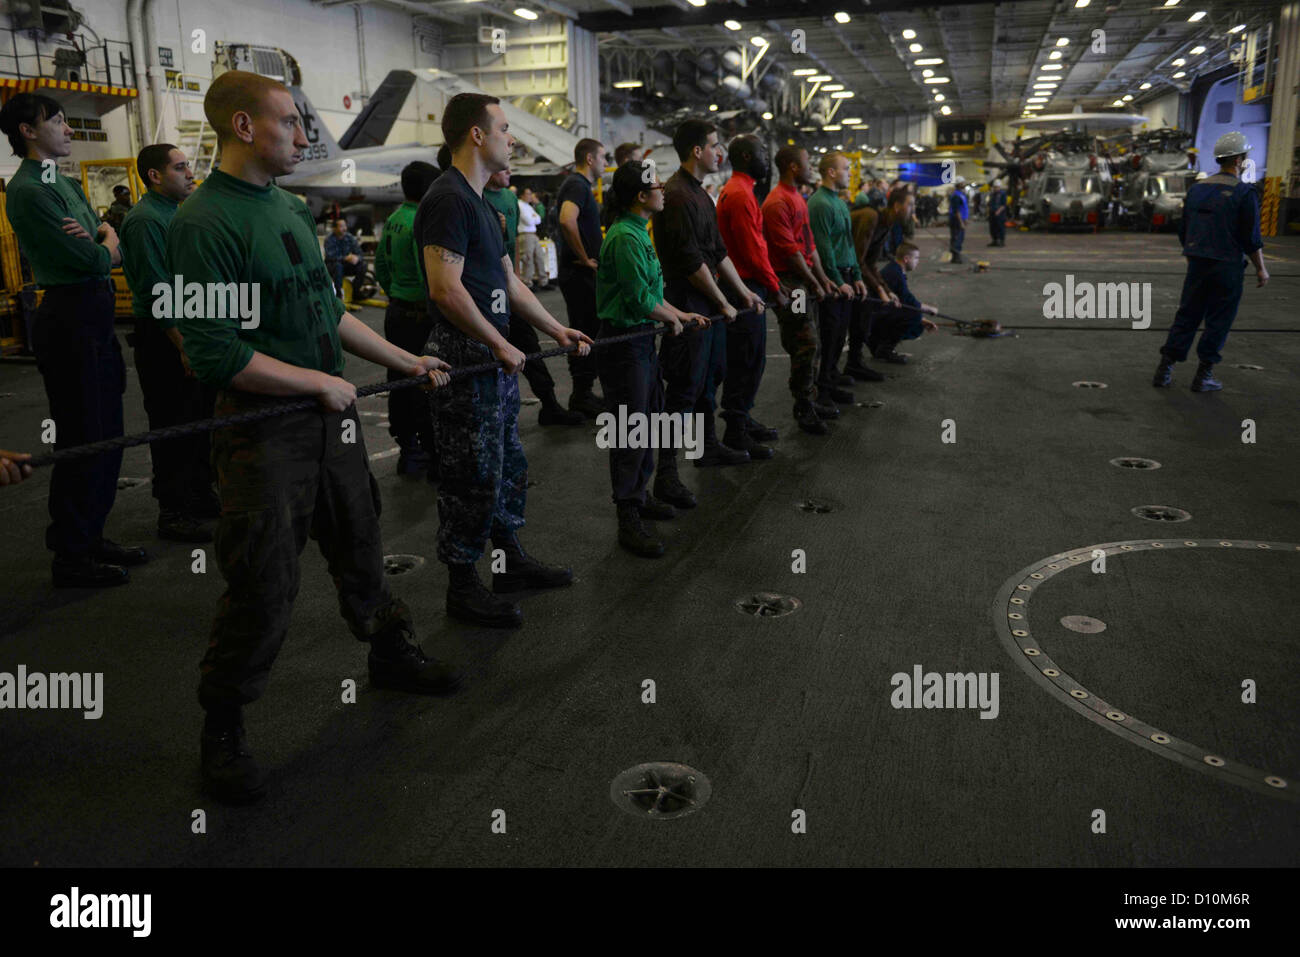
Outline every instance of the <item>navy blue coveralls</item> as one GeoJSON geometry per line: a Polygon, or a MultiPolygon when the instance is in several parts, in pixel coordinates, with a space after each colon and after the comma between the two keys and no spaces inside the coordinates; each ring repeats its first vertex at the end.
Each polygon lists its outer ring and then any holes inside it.
{"type": "Polygon", "coordinates": [[[989,225],[991,238],[993,242],[1001,244],[1005,242],[1006,228],[1006,193],[1000,189],[996,189],[990,194],[989,203],[989,225]],[[1002,212],[998,212],[1001,207],[1002,212]]]}
{"type": "Polygon", "coordinates": [[[1242,296],[1246,257],[1262,247],[1259,199],[1253,184],[1243,183],[1237,177],[1219,173],[1191,186],[1186,196],[1179,231],[1188,265],[1178,310],[1161,353],[1174,361],[1186,360],[1198,326],[1204,320],[1205,328],[1196,347],[1200,361],[1213,364],[1222,360],[1221,353],[1242,296]]]}

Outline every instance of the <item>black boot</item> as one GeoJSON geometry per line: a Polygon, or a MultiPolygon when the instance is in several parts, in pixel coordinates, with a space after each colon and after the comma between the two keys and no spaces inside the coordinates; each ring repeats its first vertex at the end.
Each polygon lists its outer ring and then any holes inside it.
{"type": "Polygon", "coordinates": [[[676,516],[676,509],[671,505],[659,499],[647,492],[645,502],[636,507],[640,518],[654,520],[673,520],[676,516]]]}
{"type": "Polygon", "coordinates": [[[587,419],[582,412],[566,410],[557,400],[554,391],[540,397],[541,405],[538,421],[541,426],[560,425],[574,426],[583,424],[587,419]]]}
{"type": "Polygon", "coordinates": [[[620,546],[638,556],[649,558],[662,557],[665,551],[664,543],[651,532],[642,521],[637,504],[631,503],[619,503],[617,507],[618,521],[618,539],[620,546]]]}
{"type": "Polygon", "coordinates": [[[1154,376],[1152,384],[1156,387],[1169,387],[1172,383],[1172,375],[1175,362],[1173,359],[1162,355],[1161,359],[1154,376]]]}
{"type": "Polygon", "coordinates": [[[1222,389],[1222,383],[1213,376],[1213,363],[1201,361],[1198,366],[1194,379],[1191,386],[1192,391],[1201,392],[1217,391],[1222,389]]]}
{"type": "Polygon", "coordinates": [[[745,429],[756,442],[776,441],[779,437],[779,433],[777,429],[767,426],[756,420],[746,412],[745,417],[745,429]]]}
{"type": "Polygon", "coordinates": [[[826,399],[820,395],[812,401],[812,406],[817,416],[822,419],[837,419],[840,415],[840,411],[830,400],[826,399]]]}
{"type": "Polygon", "coordinates": [[[832,405],[833,403],[848,404],[852,404],[855,400],[854,394],[838,386],[831,386],[826,388],[820,389],[817,401],[824,405],[832,405]]]}
{"type": "Polygon", "coordinates": [[[420,446],[418,439],[413,436],[397,438],[400,451],[397,466],[397,474],[405,476],[417,476],[425,473],[429,463],[429,457],[420,446]]]}
{"type": "Polygon", "coordinates": [[[883,374],[864,365],[862,357],[858,355],[849,358],[846,362],[845,373],[857,381],[881,382],[885,378],[883,374]]]}
{"type": "Polygon", "coordinates": [[[56,556],[52,563],[53,587],[101,587],[121,585],[129,582],[129,573],[127,569],[119,565],[104,563],[88,558],[63,558],[56,556]]]}
{"type": "Polygon", "coordinates": [[[719,442],[716,432],[716,421],[713,412],[704,414],[704,431],[703,454],[693,462],[696,467],[703,467],[745,464],[750,461],[749,453],[719,442]]]}
{"type": "Polygon", "coordinates": [[[204,791],[224,803],[247,804],[260,799],[266,792],[266,778],[248,750],[242,719],[237,715],[232,721],[215,722],[210,712],[201,736],[201,774],[204,791]]]}
{"type": "Polygon", "coordinates": [[[829,429],[818,414],[811,400],[803,399],[795,403],[793,414],[799,428],[807,433],[817,435],[828,435],[829,429]]]}
{"type": "Polygon", "coordinates": [[[148,554],[144,548],[131,546],[123,546],[104,538],[92,551],[92,557],[97,561],[125,567],[144,565],[148,560],[148,554]]]}
{"type": "Polygon", "coordinates": [[[688,509],[696,507],[697,503],[695,496],[679,479],[676,460],[676,451],[672,449],[660,449],[659,453],[658,466],[654,486],[654,496],[659,499],[679,509],[688,509]]]}
{"type": "Polygon", "coordinates": [[[165,540],[187,543],[204,543],[212,541],[213,535],[200,524],[198,520],[173,509],[161,509],[156,532],[159,537],[165,540]]]}
{"type": "Polygon", "coordinates": [[[403,605],[395,601],[383,626],[370,640],[368,667],[371,687],[434,695],[445,694],[455,690],[461,683],[461,675],[456,669],[436,659],[428,658],[414,641],[415,637],[409,613],[403,605]]]}
{"type": "Polygon", "coordinates": [[[493,591],[499,594],[531,589],[563,587],[571,584],[573,580],[572,571],[566,567],[545,565],[525,552],[516,535],[512,533],[506,537],[493,536],[493,544],[505,552],[506,571],[493,574],[493,591]]]}
{"type": "Polygon", "coordinates": [[[518,605],[506,599],[498,598],[484,586],[478,577],[474,564],[449,564],[449,582],[446,600],[446,610],[450,617],[480,625],[509,628],[518,627],[523,623],[522,611],[518,605]]]}
{"type": "Polygon", "coordinates": [[[593,393],[591,384],[583,386],[575,385],[575,389],[570,399],[569,410],[594,420],[602,413],[607,411],[605,403],[593,393]]]}
{"type": "Polygon", "coordinates": [[[727,423],[722,442],[724,447],[728,447],[748,453],[750,460],[764,460],[771,459],[775,454],[775,450],[756,441],[752,434],[747,428],[747,417],[742,414],[732,413],[724,413],[724,417],[727,423]]]}

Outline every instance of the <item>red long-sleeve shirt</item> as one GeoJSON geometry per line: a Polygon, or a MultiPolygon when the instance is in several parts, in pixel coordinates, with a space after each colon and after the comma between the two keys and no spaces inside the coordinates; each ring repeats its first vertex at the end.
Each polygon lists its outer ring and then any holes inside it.
{"type": "Polygon", "coordinates": [[[755,180],[746,173],[735,172],[722,188],[717,205],[718,224],[729,256],[742,279],[759,283],[773,295],[777,293],[779,282],[771,264],[759,205],[754,192],[755,180]]]}
{"type": "Polygon", "coordinates": [[[771,265],[776,273],[789,275],[795,272],[790,265],[790,257],[795,254],[802,255],[811,270],[814,245],[806,200],[792,187],[779,182],[770,192],[762,205],[763,229],[768,248],[771,265]]]}

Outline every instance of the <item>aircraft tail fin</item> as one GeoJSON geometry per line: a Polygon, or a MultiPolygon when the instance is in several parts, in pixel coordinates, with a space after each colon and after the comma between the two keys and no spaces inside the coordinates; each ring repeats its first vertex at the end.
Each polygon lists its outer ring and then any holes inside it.
{"type": "Polygon", "coordinates": [[[392,70],[386,77],[339,141],[339,146],[344,150],[365,148],[384,144],[415,82],[415,74],[408,70],[392,70]]]}
{"type": "Polygon", "coordinates": [[[301,117],[305,135],[310,145],[304,151],[303,160],[308,161],[338,158],[342,151],[339,145],[335,140],[315,110],[305,92],[300,87],[291,87],[290,90],[301,117]]]}

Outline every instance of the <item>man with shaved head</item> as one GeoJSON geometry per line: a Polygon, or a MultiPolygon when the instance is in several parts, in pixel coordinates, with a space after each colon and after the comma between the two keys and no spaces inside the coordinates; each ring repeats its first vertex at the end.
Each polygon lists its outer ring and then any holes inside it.
{"type": "Polygon", "coordinates": [[[213,433],[212,454],[223,511],[216,537],[217,560],[226,584],[201,669],[199,700],[206,712],[201,759],[204,787],[221,801],[246,802],[263,796],[266,780],[246,747],[241,708],[261,696],[287,629],[299,582],[298,557],[309,535],[317,540],[337,588],[341,611],[355,637],[370,644],[369,667],[371,685],[429,694],[448,692],[459,682],[454,670],[426,656],[415,643],[409,611],[387,591],[378,521],[380,502],[360,432],[355,386],[341,377],[344,350],[409,376],[427,374],[431,385],[446,385],[448,366],[438,358],[414,355],[386,341],[345,310],[319,251],[313,219],[303,202],[275,185],[272,178],[292,172],[308,143],[301,116],[288,89],[273,79],[233,70],[214,80],[205,98],[205,114],[219,137],[222,163],[176,212],[167,235],[167,271],[188,289],[179,323],[190,365],[198,379],[218,389],[218,417],[257,409],[282,396],[315,396],[319,408],[222,428],[213,433]],[[206,292],[197,308],[188,291],[196,282],[206,292]]]}

